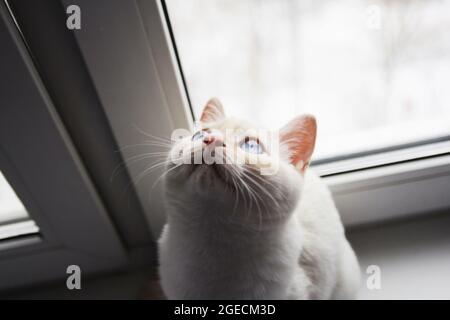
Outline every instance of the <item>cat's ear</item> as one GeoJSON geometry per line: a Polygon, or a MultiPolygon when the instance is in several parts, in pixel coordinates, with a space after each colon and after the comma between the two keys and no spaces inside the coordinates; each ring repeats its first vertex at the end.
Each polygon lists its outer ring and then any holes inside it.
{"type": "Polygon", "coordinates": [[[314,149],[315,144],[317,127],[315,117],[311,115],[302,115],[292,120],[280,130],[280,145],[287,149],[288,155],[291,163],[301,171],[304,172],[304,171],[308,165],[314,149]]]}
{"type": "Polygon", "coordinates": [[[221,102],[216,98],[211,98],[206,104],[206,105],[203,110],[200,119],[201,123],[205,123],[217,121],[222,119],[225,117],[225,113],[221,102]]]}

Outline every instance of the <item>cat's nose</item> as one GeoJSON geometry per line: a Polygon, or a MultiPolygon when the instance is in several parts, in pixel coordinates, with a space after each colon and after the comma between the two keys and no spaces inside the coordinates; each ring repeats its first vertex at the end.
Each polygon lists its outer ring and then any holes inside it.
{"type": "Polygon", "coordinates": [[[222,146],[224,147],[225,145],[222,137],[221,137],[217,135],[210,134],[206,136],[205,136],[203,140],[203,142],[207,145],[222,146]]]}
{"type": "Polygon", "coordinates": [[[216,137],[212,135],[206,135],[203,140],[203,142],[207,145],[211,144],[212,143],[216,140],[216,137]]]}

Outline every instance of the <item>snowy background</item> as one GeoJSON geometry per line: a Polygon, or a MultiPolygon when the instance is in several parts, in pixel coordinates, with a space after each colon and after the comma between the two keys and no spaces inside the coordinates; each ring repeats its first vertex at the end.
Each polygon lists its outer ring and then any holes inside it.
{"type": "Polygon", "coordinates": [[[212,0],[167,0],[168,10],[195,114],[198,116],[209,97],[216,96],[221,99],[228,114],[254,120],[257,124],[276,129],[296,115],[306,112],[313,113],[318,119],[319,131],[315,159],[330,157],[449,135],[450,129],[450,1],[438,0],[394,0],[378,1],[356,0],[212,0]]]}

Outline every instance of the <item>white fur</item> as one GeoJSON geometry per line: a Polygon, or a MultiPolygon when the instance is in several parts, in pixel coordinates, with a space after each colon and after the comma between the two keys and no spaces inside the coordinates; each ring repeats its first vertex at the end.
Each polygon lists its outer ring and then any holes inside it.
{"type": "Polygon", "coordinates": [[[257,232],[250,234],[244,229],[241,234],[235,230],[207,223],[197,225],[180,223],[170,215],[159,242],[160,254],[160,271],[162,287],[168,298],[173,299],[325,299],[333,298],[346,299],[354,298],[359,284],[360,271],[356,258],[344,235],[344,231],[340,219],[329,192],[317,176],[307,169],[302,199],[291,218],[284,224],[272,230],[257,232]]]}
{"type": "Polygon", "coordinates": [[[251,210],[242,198],[237,210],[233,210],[235,194],[228,192],[206,166],[198,168],[194,177],[182,172],[167,176],[165,183],[168,220],[159,241],[159,255],[161,284],[164,292],[169,299],[347,299],[354,298],[360,281],[360,273],[358,263],[354,253],[345,237],[344,230],[330,193],[323,182],[308,168],[303,176],[293,166],[283,162],[277,176],[264,178],[269,179],[265,186],[276,201],[277,206],[270,203],[267,195],[260,191],[260,204],[269,209],[256,215],[256,202],[251,210]]]}

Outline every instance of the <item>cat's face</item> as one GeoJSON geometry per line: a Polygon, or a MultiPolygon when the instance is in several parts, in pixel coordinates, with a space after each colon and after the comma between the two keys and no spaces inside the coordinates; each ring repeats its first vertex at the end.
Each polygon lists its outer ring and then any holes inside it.
{"type": "Polygon", "coordinates": [[[168,211],[184,214],[182,218],[193,219],[214,219],[218,221],[227,221],[255,228],[264,228],[287,218],[297,205],[301,193],[303,173],[306,168],[314,147],[316,128],[315,120],[310,115],[296,118],[278,132],[271,132],[255,127],[248,122],[225,116],[222,105],[216,98],[208,102],[201,116],[201,127],[191,135],[176,141],[171,151],[172,160],[168,166],[168,173],[165,177],[165,184],[168,206],[175,209],[168,211]]]}

